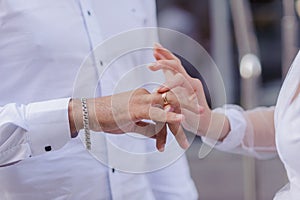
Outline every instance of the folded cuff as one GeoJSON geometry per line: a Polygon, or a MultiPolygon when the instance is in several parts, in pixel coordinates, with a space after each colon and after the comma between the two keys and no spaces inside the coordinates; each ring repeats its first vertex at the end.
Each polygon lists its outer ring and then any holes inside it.
{"type": "Polygon", "coordinates": [[[226,137],[222,142],[211,139],[206,137],[202,137],[203,142],[219,150],[224,151],[229,151],[236,148],[237,147],[241,144],[245,135],[246,128],[247,124],[243,114],[243,109],[238,106],[232,105],[227,105],[222,108],[217,108],[212,112],[216,112],[221,113],[226,115],[229,121],[230,127],[230,131],[226,137]]]}
{"type": "Polygon", "coordinates": [[[65,99],[53,100],[29,104],[26,109],[27,109],[26,116],[28,127],[28,131],[27,133],[32,155],[37,155],[42,154],[48,151],[56,150],[62,148],[71,138],[68,115],[68,106],[70,99],[66,97],[65,99]]]}

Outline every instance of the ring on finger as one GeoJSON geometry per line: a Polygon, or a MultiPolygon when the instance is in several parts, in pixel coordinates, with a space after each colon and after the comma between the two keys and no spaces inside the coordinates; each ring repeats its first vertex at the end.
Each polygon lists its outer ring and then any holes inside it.
{"type": "Polygon", "coordinates": [[[167,97],[167,92],[166,92],[162,94],[162,98],[164,103],[164,107],[165,106],[169,104],[167,97]]]}

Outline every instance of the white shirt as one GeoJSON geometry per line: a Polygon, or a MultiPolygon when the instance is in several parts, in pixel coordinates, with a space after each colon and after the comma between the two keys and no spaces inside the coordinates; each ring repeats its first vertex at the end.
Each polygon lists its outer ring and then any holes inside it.
{"type": "MultiPolygon", "coordinates": [[[[255,156],[255,157],[265,159],[276,156],[278,154],[286,169],[289,181],[289,183],[285,186],[275,195],[274,200],[298,200],[300,196],[300,162],[299,158],[300,146],[300,130],[299,126],[300,122],[300,94],[292,101],[300,82],[300,53],[298,53],[290,69],[281,89],[275,109],[274,117],[275,133],[276,145],[267,141],[272,141],[272,138],[268,137],[260,137],[265,146],[260,146],[254,143],[255,134],[253,130],[248,130],[257,125],[253,124],[251,125],[252,122],[241,108],[229,106],[228,109],[218,110],[216,112],[225,112],[229,120],[231,128],[231,131],[222,143],[211,140],[207,138],[203,138],[206,143],[212,146],[216,144],[215,148],[225,151],[255,156]]],[[[259,123],[265,127],[265,133],[257,133],[257,134],[265,134],[273,128],[264,120],[266,108],[259,108],[255,110],[258,120],[254,123],[259,123]],[[258,112],[265,113],[260,115],[261,114],[258,112]]]]}
{"type": "MultiPolygon", "coordinates": [[[[74,139],[70,138],[68,118],[68,103],[73,94],[73,87],[76,76],[82,63],[91,50],[107,39],[121,32],[136,28],[156,25],[155,10],[155,2],[148,0],[112,0],[108,1],[100,0],[31,0],[27,1],[15,0],[0,0],[0,81],[0,149],[0,166],[22,160],[14,165],[0,167],[0,199],[44,199],[148,199],[197,199],[197,194],[193,182],[190,176],[185,155],[174,163],[154,172],[135,174],[121,171],[122,164],[117,162],[121,157],[108,148],[110,144],[116,145],[134,153],[148,152],[154,149],[154,141],[137,139],[127,135],[115,136],[102,133],[94,133],[92,144],[96,151],[91,153],[86,150],[80,136],[74,139]],[[107,163],[100,159],[101,155],[106,155],[107,163]],[[114,169],[105,165],[111,166],[121,164],[114,169]],[[46,152],[50,147],[52,151],[46,152]]],[[[107,71],[100,81],[98,95],[108,95],[114,93],[113,89],[124,74],[128,73],[135,65],[149,63],[149,57],[133,55],[120,60],[107,71]]],[[[134,88],[141,80],[146,82],[154,77],[154,73],[142,71],[137,79],[131,79],[128,86],[121,87],[120,91],[134,88]]],[[[105,66],[107,58],[94,55],[95,61],[105,66]]],[[[156,160],[145,160],[144,166],[148,166],[156,160]]],[[[143,166],[143,163],[130,163],[129,167],[137,164],[143,166]]]]}

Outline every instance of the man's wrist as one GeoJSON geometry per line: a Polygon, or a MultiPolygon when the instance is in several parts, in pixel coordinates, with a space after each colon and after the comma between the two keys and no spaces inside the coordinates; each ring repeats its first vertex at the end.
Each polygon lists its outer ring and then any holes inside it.
{"type": "Polygon", "coordinates": [[[68,111],[69,121],[71,136],[73,138],[77,136],[78,135],[78,131],[82,129],[83,128],[82,113],[82,108],[81,103],[79,99],[71,99],[68,106],[68,111]]]}

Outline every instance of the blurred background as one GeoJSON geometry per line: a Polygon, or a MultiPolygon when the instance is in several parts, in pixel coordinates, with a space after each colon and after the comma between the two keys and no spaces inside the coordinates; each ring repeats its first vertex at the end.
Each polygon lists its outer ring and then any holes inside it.
{"type": "MultiPolygon", "coordinates": [[[[226,103],[235,103],[241,105],[245,108],[250,109],[256,106],[270,106],[275,105],[280,87],[292,61],[298,51],[298,34],[300,5],[298,0],[170,0],[157,0],[159,26],[176,30],[188,35],[200,43],[209,53],[216,63],[222,75],[227,96],[226,103]]],[[[199,159],[198,155],[201,139],[197,138],[187,152],[192,175],[199,193],[199,200],[265,200],[272,199],[275,194],[287,181],[286,174],[282,164],[278,158],[265,161],[257,160],[238,155],[229,154],[215,150],[203,159],[199,159]]],[[[211,98],[218,99],[218,93],[212,93],[211,98]]],[[[211,107],[219,106],[218,102],[211,107]]]]}

